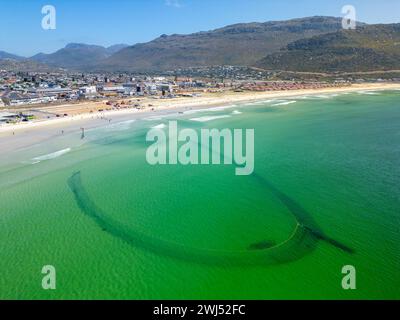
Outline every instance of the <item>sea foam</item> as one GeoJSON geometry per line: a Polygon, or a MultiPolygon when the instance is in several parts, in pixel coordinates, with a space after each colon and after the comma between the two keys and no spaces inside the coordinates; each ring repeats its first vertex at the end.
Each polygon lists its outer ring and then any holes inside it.
{"type": "Polygon", "coordinates": [[[33,158],[32,160],[32,164],[34,164],[38,163],[42,161],[51,160],[60,157],[65,154],[70,152],[71,150],[71,148],[67,148],[62,150],[61,150],[45,155],[33,158]]]}
{"type": "Polygon", "coordinates": [[[153,126],[152,129],[163,129],[167,126],[164,124],[158,124],[160,125],[153,126]]]}
{"type": "Polygon", "coordinates": [[[357,91],[358,94],[371,95],[380,95],[380,93],[372,91],[357,91]]]}
{"type": "Polygon", "coordinates": [[[196,118],[189,119],[192,121],[201,122],[206,122],[214,120],[226,118],[230,118],[232,116],[228,115],[222,115],[220,116],[207,116],[196,118]]]}
{"type": "Polygon", "coordinates": [[[273,106],[281,106],[293,104],[297,102],[298,101],[284,101],[286,102],[282,102],[271,105],[273,106]]]}
{"type": "Polygon", "coordinates": [[[108,131],[122,131],[127,130],[130,128],[131,124],[135,122],[137,120],[126,120],[128,121],[124,121],[111,124],[105,129],[108,131]]]}

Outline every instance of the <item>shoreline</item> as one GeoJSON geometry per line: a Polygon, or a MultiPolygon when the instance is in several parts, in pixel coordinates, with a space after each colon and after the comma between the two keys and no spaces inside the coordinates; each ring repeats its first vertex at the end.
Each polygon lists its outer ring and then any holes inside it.
{"type": "Polygon", "coordinates": [[[212,108],[225,107],[231,104],[244,104],[273,99],[283,99],[311,95],[343,93],[350,93],[360,91],[400,90],[400,84],[393,84],[384,83],[380,84],[373,84],[353,85],[348,87],[326,88],[323,89],[305,90],[257,92],[247,92],[241,93],[227,92],[210,96],[195,98],[193,100],[181,99],[159,100],[154,99],[153,106],[141,110],[133,109],[127,109],[107,111],[95,113],[84,113],[61,118],[41,120],[24,123],[0,126],[0,149],[4,152],[10,152],[26,148],[35,144],[50,140],[63,134],[68,134],[80,132],[80,128],[91,129],[98,128],[110,124],[130,120],[138,120],[188,111],[204,110],[212,108]]]}
{"type": "MultiPolygon", "coordinates": [[[[113,116],[134,115],[156,114],[162,111],[180,111],[190,109],[204,109],[212,107],[221,107],[233,103],[248,103],[260,101],[265,99],[292,98],[297,96],[312,95],[331,93],[339,93],[365,91],[400,89],[400,84],[393,84],[383,83],[381,84],[372,84],[352,85],[348,87],[344,87],[317,89],[305,89],[289,91],[248,92],[238,93],[229,92],[205,97],[195,98],[191,101],[184,98],[152,101],[155,104],[146,108],[141,110],[133,109],[126,109],[105,111],[93,113],[81,113],[60,118],[39,120],[35,120],[25,123],[10,124],[0,125],[0,139],[2,133],[17,132],[22,130],[37,129],[46,126],[61,126],[79,120],[89,120],[101,118],[109,118],[113,116]]],[[[56,107],[74,107],[78,108],[79,104],[73,105],[64,105],[56,107]]],[[[2,109],[5,111],[11,110],[9,109],[2,109]]],[[[100,103],[93,103],[94,106],[100,103]]],[[[85,105],[91,105],[86,102],[85,105]]]]}

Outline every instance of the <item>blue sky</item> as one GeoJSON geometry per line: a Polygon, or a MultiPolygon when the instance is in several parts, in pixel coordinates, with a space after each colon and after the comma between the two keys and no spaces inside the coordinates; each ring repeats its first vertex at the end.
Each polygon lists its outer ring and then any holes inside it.
{"type": "Polygon", "coordinates": [[[0,0],[0,50],[22,55],[28,56],[41,52],[49,53],[64,47],[67,43],[78,42],[103,45],[107,46],[118,43],[132,44],[149,41],[162,34],[187,33],[208,30],[240,22],[261,22],[317,15],[341,16],[341,9],[344,5],[351,4],[357,9],[357,20],[369,23],[387,23],[400,22],[400,0],[394,0],[44,0],[0,0]],[[41,12],[42,7],[49,4],[55,6],[57,14],[57,30],[42,30],[41,23],[43,16],[41,12]]]}

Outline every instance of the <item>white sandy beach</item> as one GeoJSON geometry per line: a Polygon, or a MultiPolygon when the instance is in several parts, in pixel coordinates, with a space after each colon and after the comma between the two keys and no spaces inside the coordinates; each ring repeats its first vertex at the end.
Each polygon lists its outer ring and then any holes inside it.
{"type": "MultiPolygon", "coordinates": [[[[0,126],[0,149],[4,152],[8,152],[50,139],[54,136],[58,136],[63,131],[66,133],[73,131],[79,131],[83,127],[87,129],[108,125],[110,119],[115,122],[133,119],[141,119],[153,116],[161,115],[199,109],[216,108],[239,103],[255,102],[260,100],[290,98],[300,96],[330,94],[363,91],[392,90],[400,90],[400,84],[377,83],[371,84],[353,85],[349,87],[344,87],[309,90],[301,90],[270,92],[244,92],[240,93],[232,92],[217,93],[194,98],[185,98],[158,100],[152,99],[147,99],[146,102],[151,103],[151,107],[147,107],[143,110],[131,109],[125,109],[91,113],[82,113],[55,119],[38,120],[26,123],[10,124],[0,126]]],[[[68,105],[52,107],[62,111],[74,108],[79,109],[80,105],[68,105]]],[[[101,107],[99,103],[90,106],[94,109],[101,107]]]]}

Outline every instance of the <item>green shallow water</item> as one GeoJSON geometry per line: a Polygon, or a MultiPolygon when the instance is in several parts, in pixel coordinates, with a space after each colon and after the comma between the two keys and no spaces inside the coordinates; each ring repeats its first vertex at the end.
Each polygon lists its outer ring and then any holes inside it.
{"type": "Polygon", "coordinates": [[[16,152],[11,159],[2,155],[0,170],[0,298],[5,299],[328,299],[400,299],[400,118],[399,91],[362,94],[298,98],[291,105],[276,101],[182,115],[178,119],[179,128],[255,128],[255,173],[250,177],[235,177],[235,166],[149,166],[145,159],[147,129],[175,117],[149,121],[126,122],[88,131],[84,143],[80,140],[79,132],[16,152]],[[57,291],[46,291],[41,288],[41,268],[45,265],[55,265],[57,272],[57,291]],[[344,291],[341,287],[343,265],[354,265],[357,270],[357,291],[344,291]],[[70,152],[34,164],[33,158],[70,148],[70,152]],[[227,118],[200,123],[189,120],[197,117],[231,115],[227,118]]]}

